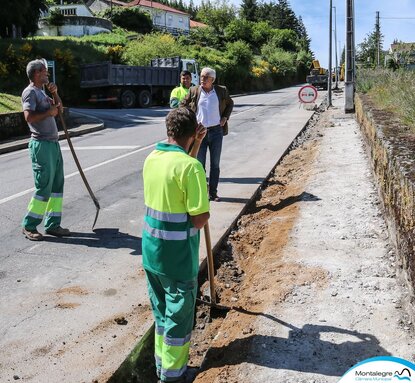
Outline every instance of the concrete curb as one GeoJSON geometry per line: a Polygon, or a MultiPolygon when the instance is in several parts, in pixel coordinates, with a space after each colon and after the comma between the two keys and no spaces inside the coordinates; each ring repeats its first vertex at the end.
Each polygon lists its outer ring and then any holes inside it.
{"type": "MultiPolygon", "coordinates": [[[[70,137],[80,136],[81,135],[101,130],[105,128],[104,122],[96,117],[92,117],[82,113],[69,111],[72,122],[75,126],[70,128],[68,126],[68,130],[70,137]]],[[[21,138],[19,137],[1,142],[0,143],[0,154],[11,152],[27,148],[30,138],[28,135],[27,137],[21,138]]],[[[59,131],[59,140],[65,139],[65,134],[63,131],[59,131]]]]}

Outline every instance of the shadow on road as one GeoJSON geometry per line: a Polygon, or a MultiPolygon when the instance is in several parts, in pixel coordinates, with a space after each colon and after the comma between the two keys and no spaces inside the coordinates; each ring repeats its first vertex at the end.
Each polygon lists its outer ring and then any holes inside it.
{"type": "Polygon", "coordinates": [[[72,232],[70,237],[59,237],[45,236],[43,240],[50,242],[71,244],[97,248],[118,249],[132,249],[131,255],[141,255],[141,237],[133,236],[129,234],[120,232],[118,228],[104,228],[102,229],[96,229],[92,232],[84,233],[86,232],[72,232]]]}
{"type": "Polygon", "coordinates": [[[247,204],[249,201],[250,200],[245,198],[223,197],[221,195],[220,200],[220,202],[218,203],[225,202],[232,203],[236,203],[247,204]]]}

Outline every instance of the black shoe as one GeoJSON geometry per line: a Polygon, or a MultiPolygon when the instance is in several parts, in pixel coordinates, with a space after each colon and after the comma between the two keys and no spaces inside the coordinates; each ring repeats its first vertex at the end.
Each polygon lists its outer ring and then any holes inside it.
{"type": "Polygon", "coordinates": [[[212,201],[218,202],[220,201],[220,197],[216,194],[211,195],[209,196],[209,200],[212,201]]]}

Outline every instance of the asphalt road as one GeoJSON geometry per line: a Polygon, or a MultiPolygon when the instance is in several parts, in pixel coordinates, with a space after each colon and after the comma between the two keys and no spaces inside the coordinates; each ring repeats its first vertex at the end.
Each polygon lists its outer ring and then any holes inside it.
{"type": "MultiPolygon", "coordinates": [[[[104,120],[107,129],[72,139],[91,186],[99,200],[102,207],[95,232],[90,231],[96,211],[77,171],[66,143],[61,141],[65,166],[65,182],[63,226],[71,229],[73,236],[61,239],[50,237],[39,243],[27,241],[21,233],[20,224],[33,190],[31,168],[27,149],[0,156],[1,187],[0,192],[0,236],[1,240],[0,267],[0,382],[12,381],[17,376],[31,382],[68,382],[98,380],[103,381],[113,372],[152,323],[141,265],[140,236],[144,209],[143,204],[142,166],[145,159],[158,141],[165,139],[164,119],[168,111],[167,107],[150,109],[112,110],[105,109],[81,110],[104,120]],[[127,323],[117,320],[124,317],[127,323]]],[[[221,237],[313,113],[300,107],[297,96],[299,88],[293,87],[267,93],[234,97],[235,105],[230,122],[230,133],[224,140],[219,193],[223,201],[211,204],[212,217],[210,222],[213,244],[221,237]]]]}

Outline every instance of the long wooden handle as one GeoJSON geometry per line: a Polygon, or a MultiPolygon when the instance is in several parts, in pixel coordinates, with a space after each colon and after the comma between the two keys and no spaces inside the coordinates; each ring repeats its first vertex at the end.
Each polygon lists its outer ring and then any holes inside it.
{"type": "Polygon", "coordinates": [[[208,222],[207,222],[204,227],[204,231],[206,246],[207,255],[208,277],[210,290],[210,294],[211,302],[216,305],[216,295],[214,283],[214,265],[211,241],[210,231],[208,222]]]}
{"type": "Polygon", "coordinates": [[[58,111],[61,123],[71,152],[74,160],[82,179],[87,190],[96,207],[97,210],[94,222],[92,228],[93,229],[97,220],[100,208],[100,207],[99,203],[92,190],[89,184],[81,166],[75,151],[67,129],[65,121],[63,117],[62,111],[59,109],[58,111]]]}

